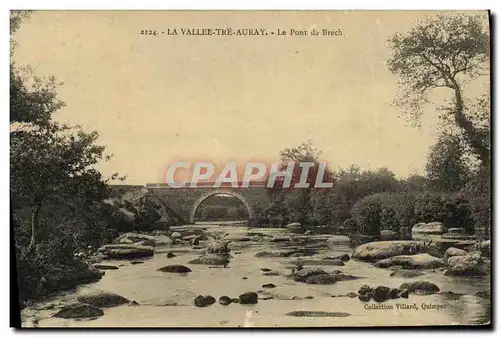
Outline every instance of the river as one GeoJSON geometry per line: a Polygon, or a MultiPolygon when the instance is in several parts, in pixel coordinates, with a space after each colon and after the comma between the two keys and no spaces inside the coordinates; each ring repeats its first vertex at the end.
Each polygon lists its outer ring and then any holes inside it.
{"type": "MultiPolygon", "coordinates": [[[[233,256],[228,268],[210,268],[204,265],[188,265],[187,262],[200,254],[188,247],[158,249],[153,257],[140,264],[133,265],[128,261],[106,261],[121,267],[116,270],[108,270],[99,282],[80,286],[74,291],[58,293],[45,300],[29,306],[22,311],[23,326],[58,327],[286,327],[341,326],[398,326],[421,325],[485,324],[490,321],[490,300],[472,296],[476,292],[490,289],[490,278],[456,278],[444,276],[440,271],[424,270],[425,275],[410,279],[389,277],[391,270],[377,268],[368,263],[351,260],[341,267],[317,266],[327,271],[338,269],[345,273],[363,277],[357,280],[343,281],[330,285],[314,285],[295,282],[283,276],[264,276],[260,268],[267,268],[285,274],[291,273],[287,263],[298,258],[256,258],[254,253],[264,250],[277,250],[278,243],[238,242],[232,251],[233,256]],[[450,291],[465,295],[455,296],[440,294],[422,296],[412,295],[407,299],[388,300],[382,309],[369,309],[377,303],[371,301],[368,305],[356,298],[330,296],[356,292],[361,285],[399,287],[402,283],[414,280],[425,280],[434,283],[444,292],[450,291]],[[142,304],[138,306],[121,306],[104,310],[104,316],[91,320],[60,319],[50,317],[66,304],[74,302],[79,294],[93,290],[110,291],[142,304]],[[264,290],[274,299],[261,300],[255,305],[232,304],[225,306],[216,303],[208,307],[198,308],[193,305],[194,298],[199,295],[211,295],[217,299],[221,296],[237,297],[244,292],[264,290]],[[296,317],[285,315],[289,312],[301,310],[349,313],[348,317],[296,317]],[[185,275],[160,272],[156,269],[171,264],[181,264],[189,266],[193,271],[185,275]],[[396,304],[415,305],[416,309],[398,309],[396,304]],[[175,251],[178,257],[167,259],[166,251],[175,251]],[[277,288],[263,289],[262,284],[273,283],[277,288]],[[427,305],[444,305],[437,309],[426,309],[427,305]],[[294,296],[302,297],[313,296],[309,299],[290,299],[294,296]]],[[[320,252],[315,258],[345,252],[351,253],[352,249],[345,245],[336,245],[320,252]]],[[[243,236],[249,229],[242,227],[215,227],[209,230],[225,231],[243,236]]]]}

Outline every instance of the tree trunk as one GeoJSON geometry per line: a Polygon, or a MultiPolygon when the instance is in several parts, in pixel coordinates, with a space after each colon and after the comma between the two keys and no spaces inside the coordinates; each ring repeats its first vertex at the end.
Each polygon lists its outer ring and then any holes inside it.
{"type": "Polygon", "coordinates": [[[28,251],[29,250],[33,249],[36,243],[36,231],[38,227],[39,219],[39,215],[42,207],[42,203],[40,202],[38,203],[37,203],[32,213],[31,222],[31,238],[30,243],[28,247],[28,251]]]}
{"type": "Polygon", "coordinates": [[[490,161],[490,152],[488,148],[482,143],[481,135],[464,113],[464,104],[462,96],[461,89],[458,83],[455,79],[451,78],[451,81],[455,95],[455,102],[454,117],[455,121],[460,128],[465,131],[466,137],[469,144],[482,162],[484,167],[489,167],[490,161]]]}

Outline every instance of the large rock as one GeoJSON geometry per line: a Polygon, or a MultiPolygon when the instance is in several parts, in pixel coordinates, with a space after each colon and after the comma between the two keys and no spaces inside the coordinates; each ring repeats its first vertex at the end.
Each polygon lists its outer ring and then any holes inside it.
{"type": "Polygon", "coordinates": [[[191,269],[185,266],[181,265],[169,265],[158,269],[157,271],[173,273],[186,273],[191,272],[191,269]]]}
{"type": "Polygon", "coordinates": [[[295,222],[296,223],[291,223],[285,226],[287,229],[294,233],[303,233],[304,231],[304,230],[303,226],[299,223],[295,222]]]}
{"type": "Polygon", "coordinates": [[[442,234],[446,232],[444,225],[440,222],[433,222],[429,223],[419,223],[413,226],[411,231],[413,239],[417,240],[436,239],[441,238],[442,234]]]}
{"type": "Polygon", "coordinates": [[[407,289],[409,293],[413,293],[419,295],[424,295],[435,294],[439,292],[440,291],[439,287],[434,284],[430,282],[424,281],[413,281],[415,282],[403,283],[400,287],[400,289],[407,289]]]}
{"type": "Polygon", "coordinates": [[[423,234],[433,234],[437,235],[442,234],[446,232],[446,230],[444,226],[441,222],[431,222],[429,223],[419,223],[413,226],[412,229],[412,233],[423,234]]]}
{"type": "Polygon", "coordinates": [[[82,303],[88,304],[95,307],[100,308],[107,308],[114,307],[130,303],[130,300],[124,297],[114,293],[110,292],[101,291],[91,292],[92,293],[83,294],[77,297],[77,300],[82,303]]]}
{"type": "Polygon", "coordinates": [[[195,264],[212,265],[226,265],[230,262],[228,258],[227,257],[215,254],[204,254],[206,255],[202,255],[196,259],[192,260],[187,263],[191,264],[195,264]]]}
{"type": "Polygon", "coordinates": [[[434,246],[422,241],[412,241],[410,240],[406,241],[400,240],[402,241],[388,241],[372,242],[361,245],[357,247],[352,255],[353,259],[372,261],[380,260],[400,255],[413,255],[421,253],[427,253],[436,250],[434,246]]]}
{"type": "Polygon", "coordinates": [[[333,235],[329,237],[326,242],[329,245],[348,244],[349,244],[351,240],[349,237],[341,235],[333,235]]]}
{"type": "Polygon", "coordinates": [[[404,255],[396,256],[386,259],[378,261],[374,266],[381,268],[387,268],[393,266],[400,266],[404,269],[431,269],[438,268],[446,266],[446,263],[444,259],[439,258],[423,253],[425,254],[408,255],[404,255]]]}
{"type": "Polygon", "coordinates": [[[88,304],[81,303],[77,303],[66,306],[59,311],[53,315],[53,317],[69,319],[72,318],[92,318],[102,316],[104,315],[104,312],[100,309],[88,304]]]}
{"type": "Polygon", "coordinates": [[[390,295],[391,289],[385,286],[379,286],[372,290],[372,298],[377,302],[383,302],[389,299],[390,299],[391,296],[390,295]]]}
{"type": "Polygon", "coordinates": [[[453,256],[448,259],[448,263],[449,269],[445,271],[445,276],[484,276],[488,274],[487,267],[484,263],[479,252],[471,252],[466,255],[460,256],[453,256]]]}
{"type": "Polygon", "coordinates": [[[344,274],[342,271],[338,270],[329,273],[319,268],[305,268],[294,273],[290,276],[297,282],[302,282],[310,284],[332,284],[338,281],[343,281],[357,279],[358,277],[351,275],[344,274]]]}
{"type": "Polygon", "coordinates": [[[97,250],[104,255],[109,259],[132,259],[144,257],[148,257],[153,256],[154,252],[154,248],[144,246],[123,244],[113,244],[109,245],[104,245],[97,250]]]}
{"type": "Polygon", "coordinates": [[[396,232],[391,230],[381,230],[380,233],[380,240],[383,241],[397,240],[399,237],[399,233],[396,232]]]}
{"type": "Polygon", "coordinates": [[[215,298],[209,295],[207,296],[198,295],[194,300],[194,305],[198,307],[205,307],[211,305],[216,302],[215,298]]]}
{"type": "Polygon", "coordinates": [[[449,258],[453,256],[462,256],[467,255],[467,252],[464,250],[452,247],[450,247],[445,251],[444,256],[445,261],[448,261],[449,258]]]}
{"type": "Polygon", "coordinates": [[[239,296],[239,303],[242,304],[254,304],[258,303],[258,294],[254,292],[246,292],[248,293],[244,293],[239,296]]]}

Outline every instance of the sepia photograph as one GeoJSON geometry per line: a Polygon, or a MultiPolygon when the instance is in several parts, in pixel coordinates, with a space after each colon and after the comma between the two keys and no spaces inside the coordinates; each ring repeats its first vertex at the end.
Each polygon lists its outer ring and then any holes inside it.
{"type": "Polygon", "coordinates": [[[17,317],[17,328],[322,328],[457,327],[492,328],[491,281],[492,194],[491,117],[491,13],[487,10],[314,10],[10,10],[10,168],[11,316],[17,317]]]}

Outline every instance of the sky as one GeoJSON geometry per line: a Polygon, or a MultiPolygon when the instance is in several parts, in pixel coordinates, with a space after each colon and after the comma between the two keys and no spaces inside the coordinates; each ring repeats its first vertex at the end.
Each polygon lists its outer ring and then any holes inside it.
{"type": "MultiPolygon", "coordinates": [[[[98,165],[106,177],[116,172],[127,175],[128,184],[162,183],[167,164],[182,161],[212,161],[220,167],[234,160],[241,165],[248,161],[279,162],[279,151],[309,140],[323,152],[322,159],[333,169],[357,165],[364,169],[390,168],[398,177],[425,173],[426,156],[437,135],[435,105],[426,107],[420,128],[410,127],[391,104],[398,91],[397,78],[388,71],[386,63],[390,56],[387,41],[394,33],[407,31],[431,12],[367,11],[282,12],[120,11],[40,11],[32,14],[15,35],[18,44],[14,57],[17,65],[31,65],[38,76],[54,76],[64,84],[57,89],[59,97],[67,105],[53,115],[56,121],[81,125],[86,131],[99,131],[99,141],[114,158],[98,165]],[[181,36],[180,28],[230,28],[265,29],[269,32],[297,30],[342,30],[342,36],[276,36],[181,36]],[[140,30],[164,31],[168,28],[178,30],[179,35],[144,36],[140,30]]],[[[478,91],[485,91],[490,83],[480,83],[478,91]]]]}

